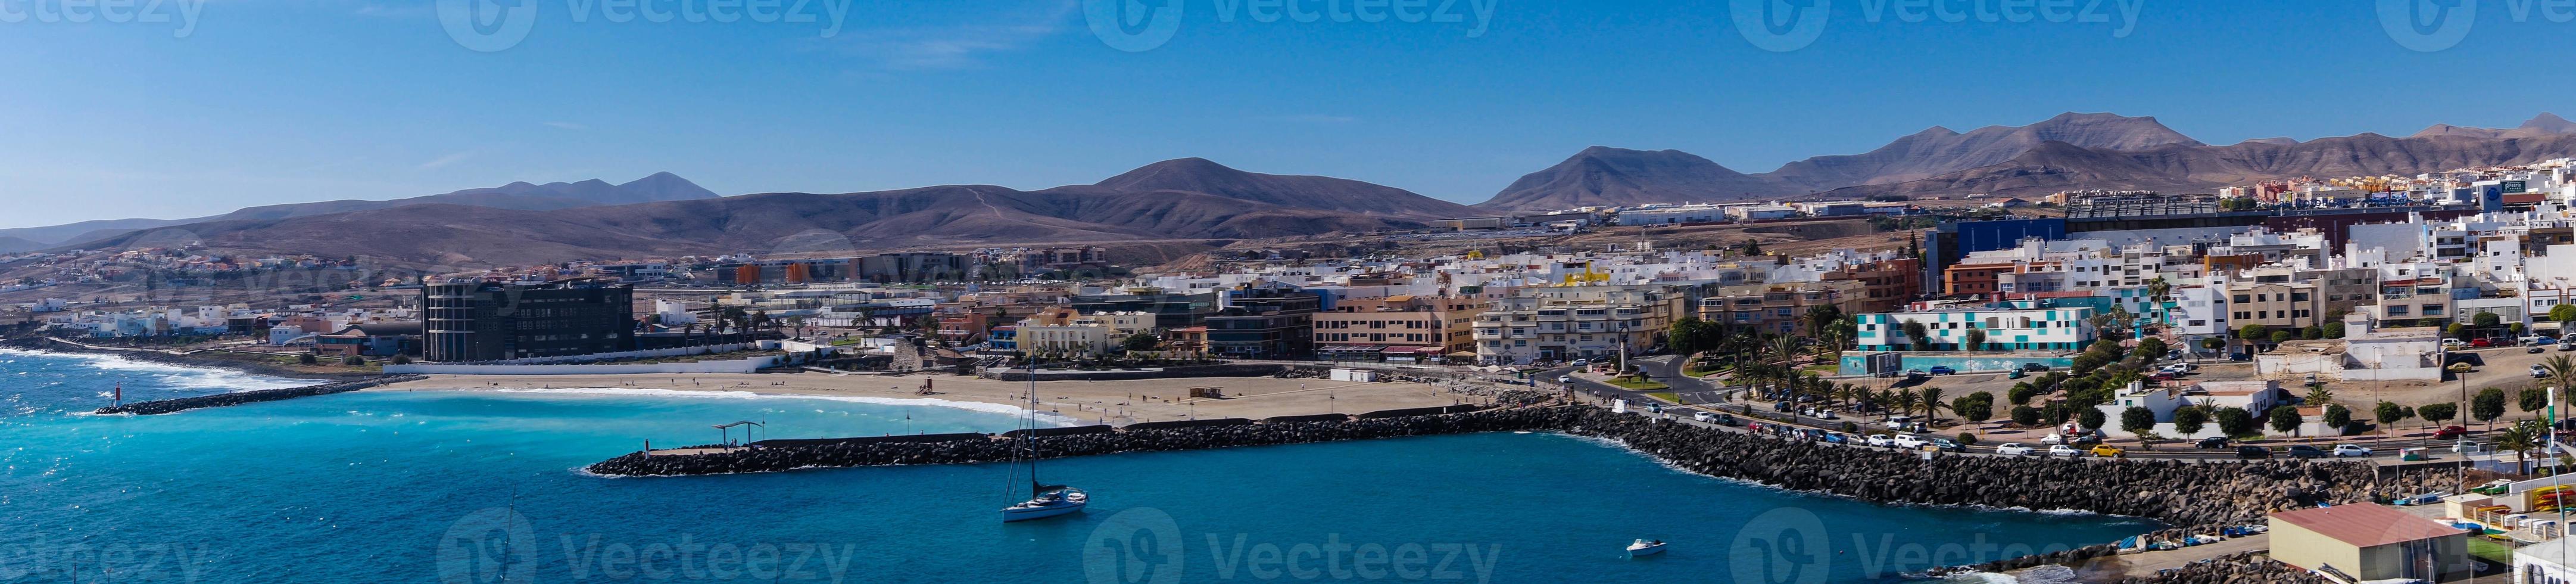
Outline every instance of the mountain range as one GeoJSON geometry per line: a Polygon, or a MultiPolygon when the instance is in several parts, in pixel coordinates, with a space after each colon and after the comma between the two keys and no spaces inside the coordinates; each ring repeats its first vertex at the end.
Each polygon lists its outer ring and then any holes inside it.
{"type": "Polygon", "coordinates": [[[256,207],[190,220],[129,219],[0,231],[0,252],[34,249],[111,249],[197,243],[221,250],[369,257],[424,266],[459,267],[544,263],[566,260],[734,252],[837,252],[968,245],[1246,239],[1421,228],[1438,219],[1600,205],[1758,200],[2037,194],[2077,188],[2190,192],[2274,179],[2430,172],[2465,167],[2525,163],[2576,155],[2576,123],[2545,113],[2513,129],[2439,125],[2405,138],[2366,134],[2310,140],[2271,138],[2213,147],[2143,117],[2068,113],[2026,126],[1993,126],[1962,133],[1938,127],[1902,137],[1866,153],[1808,158],[1762,174],[1745,174],[1685,151],[1590,147],[1551,167],[1525,175],[1482,204],[1460,205],[1389,186],[1329,177],[1252,173],[1194,157],[1153,163],[1094,183],[1027,191],[988,185],[953,185],[839,194],[769,193],[723,197],[667,172],[620,184],[597,181],[508,185],[387,201],[346,200],[256,207]]]}
{"type": "Polygon", "coordinates": [[[841,194],[774,193],[563,209],[512,209],[441,202],[300,217],[222,219],[144,230],[81,244],[102,249],[199,243],[215,250],[288,250],[331,257],[364,256],[395,263],[456,267],[548,263],[574,258],[606,258],[739,252],[843,252],[967,244],[1074,243],[1177,239],[1235,239],[1420,228],[1432,219],[1473,214],[1473,209],[1395,188],[1338,178],[1251,173],[1195,158],[1155,163],[1095,184],[1026,191],[988,185],[955,185],[841,194]]]}
{"type": "Polygon", "coordinates": [[[599,180],[537,184],[518,182],[498,187],[468,189],[448,193],[390,200],[339,200],[250,207],[219,215],[184,219],[127,219],[90,221],[43,227],[0,229],[0,253],[19,252],[104,239],[146,229],[206,222],[292,218],[427,204],[452,204],[507,209],[544,210],[663,201],[715,198],[719,195],[673,173],[661,172],[619,185],[599,180]]]}

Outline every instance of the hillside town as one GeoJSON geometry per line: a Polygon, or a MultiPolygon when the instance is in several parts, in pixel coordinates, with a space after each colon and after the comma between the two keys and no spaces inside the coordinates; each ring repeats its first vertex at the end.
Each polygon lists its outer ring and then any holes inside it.
{"type": "MultiPolygon", "coordinates": [[[[91,349],[256,356],[287,370],[495,376],[565,366],[599,372],[734,373],[804,370],[844,373],[989,375],[1011,369],[1178,374],[1215,364],[1314,364],[1342,379],[1465,374],[1798,439],[2011,456],[2107,457],[2366,458],[2393,465],[2456,464],[2482,472],[2497,515],[2530,511],[2540,448],[2559,431],[2540,420],[2575,381],[2576,165],[2567,160],[2419,175],[2277,182],[2207,194],[2075,190],[2035,200],[1646,204],[1445,220],[1409,246],[1320,254],[1290,246],[1214,255],[1181,268],[1116,266],[1101,247],[1006,248],[843,255],[727,255],[572,262],[447,274],[401,273],[315,257],[220,258],[176,247],[73,260],[84,252],[16,256],[56,275],[19,282],[15,291],[98,290],[10,306],[0,328],[91,349]],[[1787,253],[1744,242],[1661,242],[1651,230],[1868,221],[1880,245],[1787,253]],[[1485,247],[1477,234],[1553,237],[1554,244],[1485,247]],[[146,291],[95,287],[143,271],[146,291]],[[1570,243],[1581,235],[1610,236],[1596,247],[1570,243]]],[[[2557,522],[2492,525],[2534,541],[2562,535],[2557,522]]]]}

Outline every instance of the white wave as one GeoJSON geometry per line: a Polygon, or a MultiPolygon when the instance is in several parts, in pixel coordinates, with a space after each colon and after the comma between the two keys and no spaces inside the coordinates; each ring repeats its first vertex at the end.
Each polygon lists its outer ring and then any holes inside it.
{"type": "Polygon", "coordinates": [[[114,355],[74,353],[48,353],[11,349],[0,349],[0,354],[42,356],[76,359],[106,375],[121,373],[150,376],[148,384],[168,389],[232,392],[299,387],[319,383],[314,381],[261,376],[230,370],[169,364],[131,359],[114,355]]]}
{"type": "MultiPolygon", "coordinates": [[[[506,388],[457,391],[488,391],[519,394],[554,394],[603,395],[633,397],[669,397],[692,398],[815,400],[903,407],[939,407],[1007,415],[1016,417],[1029,415],[1030,410],[1009,405],[924,398],[897,398],[866,396],[824,396],[767,394],[745,391],[680,390],[649,388],[506,388]]],[[[1036,412],[1040,420],[1059,426],[1081,425],[1077,419],[1049,412],[1036,412]]]]}

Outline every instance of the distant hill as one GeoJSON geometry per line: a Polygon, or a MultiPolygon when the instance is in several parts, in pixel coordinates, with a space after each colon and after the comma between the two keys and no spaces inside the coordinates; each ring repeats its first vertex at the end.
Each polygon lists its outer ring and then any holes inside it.
{"type": "Polygon", "coordinates": [[[1249,173],[1202,160],[1187,159],[1154,164],[1098,183],[1027,192],[991,185],[956,185],[842,194],[777,193],[554,210],[531,210],[445,204],[429,204],[280,219],[226,219],[139,232],[101,242],[106,247],[149,241],[169,242],[173,233],[218,250],[287,252],[370,257],[386,262],[448,267],[471,267],[555,262],[573,258],[615,258],[733,252],[833,252],[984,243],[1107,242],[1165,239],[1255,238],[1424,227],[1423,219],[1474,214],[1472,210],[1389,187],[1339,179],[1249,173]]]}
{"type": "Polygon", "coordinates": [[[2203,144],[2166,127],[2152,117],[2129,117],[2105,113],[2066,113],[2026,126],[1990,126],[1962,134],[1937,125],[1863,154],[1814,157],[1790,163],[1768,173],[1746,175],[1689,153],[1670,150],[1651,152],[1594,146],[1558,165],[1524,177],[1477,207],[1492,210],[1542,210],[1579,206],[1748,200],[1802,195],[1850,186],[1904,182],[2007,162],[2049,142],[2119,150],[2135,150],[2174,145],[2199,146],[2203,144]]]}
{"type": "Polygon", "coordinates": [[[0,254],[13,253],[38,250],[48,247],[46,244],[21,238],[0,236],[0,254]]]}
{"type": "Polygon", "coordinates": [[[1562,209],[1584,206],[1747,199],[1774,195],[1783,191],[1782,185],[1733,170],[1693,154],[1676,150],[1644,151],[1594,145],[1552,167],[1524,176],[1477,208],[1496,210],[1562,209]]]}
{"type": "Polygon", "coordinates": [[[1992,193],[2000,195],[2039,194],[2075,188],[2144,189],[2174,192],[2209,191],[2226,186],[2291,177],[2332,177],[2387,174],[2407,175],[2476,166],[2523,164],[2576,155],[2576,134],[2556,134],[2523,138],[2487,139],[2455,135],[2399,138],[2368,134],[2291,143],[2248,142],[2230,146],[2168,146],[2134,152],[2051,143],[2005,163],[1902,183],[1851,187],[1827,193],[1831,197],[1956,195],[1970,193],[1992,193]]]}
{"type": "Polygon", "coordinates": [[[2463,127],[2446,124],[2436,124],[2412,136],[2416,138],[2447,137],[2460,137],[2480,139],[2533,138],[2562,134],[2576,133],[2576,122],[2571,122],[2551,113],[2543,113],[2515,128],[2496,129],[2463,127]]]}
{"type": "Polygon", "coordinates": [[[718,195],[672,173],[663,172],[618,185],[595,179],[570,183],[558,182],[541,185],[519,182],[499,187],[468,189],[449,193],[391,200],[342,200],[249,207],[221,215],[184,219],[135,219],[91,221],[48,227],[0,229],[0,237],[14,237],[38,243],[42,247],[76,244],[130,233],[138,230],[214,221],[281,219],[427,204],[453,204],[506,209],[543,210],[650,202],[712,198],[718,195]]]}

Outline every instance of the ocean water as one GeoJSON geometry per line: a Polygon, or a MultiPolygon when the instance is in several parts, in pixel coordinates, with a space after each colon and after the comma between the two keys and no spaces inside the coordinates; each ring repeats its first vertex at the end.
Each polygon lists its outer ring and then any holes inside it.
{"type": "Polygon", "coordinates": [[[1001,465],[816,470],[766,475],[643,479],[584,476],[578,467],[643,446],[713,443],[722,422],[764,421],[766,438],[1009,430],[1017,420],[1003,410],[682,392],[365,392],[147,417],[86,415],[121,381],[129,401],[299,384],[286,380],[85,357],[0,352],[0,527],[0,582],[97,582],[1105,582],[1134,583],[1302,581],[1892,583],[1928,566],[2105,542],[2156,528],[2145,520],[2072,513],[1880,506],[1689,475],[1603,442],[1546,434],[1494,434],[1074,459],[1048,463],[1045,478],[1087,488],[1095,498],[1087,514],[1004,526],[997,511],[1016,496],[1001,465]],[[1621,548],[1635,537],[1672,541],[1666,555],[1630,560],[1621,548]]]}

